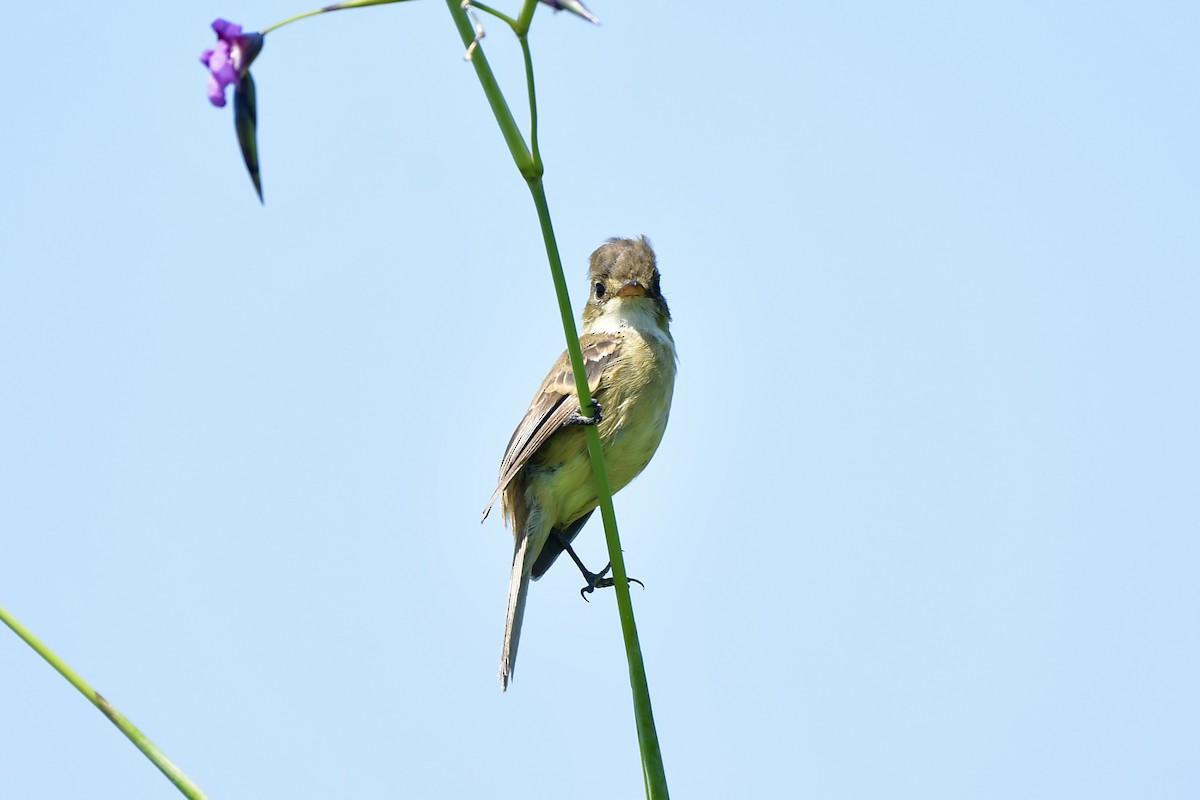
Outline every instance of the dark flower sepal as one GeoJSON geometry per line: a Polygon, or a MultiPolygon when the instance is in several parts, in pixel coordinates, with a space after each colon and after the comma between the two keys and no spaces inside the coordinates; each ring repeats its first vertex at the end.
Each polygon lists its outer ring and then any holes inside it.
{"type": "Polygon", "coordinates": [[[256,135],[256,126],[257,118],[255,84],[248,70],[238,81],[233,94],[235,128],[243,159],[260,201],[263,202],[263,194],[259,169],[256,135]]]}

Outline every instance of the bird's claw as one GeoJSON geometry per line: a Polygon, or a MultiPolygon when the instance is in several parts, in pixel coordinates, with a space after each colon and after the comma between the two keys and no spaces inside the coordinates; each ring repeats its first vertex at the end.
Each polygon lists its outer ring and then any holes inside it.
{"type": "MultiPolygon", "coordinates": [[[[597,588],[607,588],[615,586],[615,580],[611,577],[606,576],[611,570],[611,562],[599,573],[586,572],[585,576],[588,582],[580,591],[581,597],[587,602],[589,602],[587,595],[591,593],[597,588]]],[[[627,577],[627,583],[636,583],[644,589],[645,587],[641,581],[635,578],[627,577]]]]}
{"type": "Polygon", "coordinates": [[[597,425],[603,420],[602,409],[602,405],[594,399],[592,399],[591,406],[593,413],[591,416],[586,416],[582,413],[582,408],[578,411],[574,412],[566,421],[565,425],[597,425]]]}
{"type": "Polygon", "coordinates": [[[586,595],[591,593],[598,587],[613,586],[613,579],[605,577],[611,569],[611,562],[607,566],[598,573],[585,572],[585,577],[587,584],[581,588],[580,593],[585,602],[590,602],[586,595]]]}

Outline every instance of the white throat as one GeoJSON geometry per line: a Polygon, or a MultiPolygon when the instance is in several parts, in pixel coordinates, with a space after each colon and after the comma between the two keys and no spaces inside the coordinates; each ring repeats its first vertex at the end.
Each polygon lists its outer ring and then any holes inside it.
{"type": "Polygon", "coordinates": [[[645,338],[657,340],[673,353],[674,344],[669,332],[661,326],[653,305],[648,302],[629,299],[606,303],[601,314],[584,327],[583,333],[604,333],[617,334],[632,329],[645,338]]]}
{"type": "Polygon", "coordinates": [[[591,321],[585,328],[586,332],[595,333],[617,333],[624,329],[632,328],[646,335],[650,335],[661,330],[651,304],[644,302],[631,302],[624,300],[606,303],[600,316],[591,321]]]}

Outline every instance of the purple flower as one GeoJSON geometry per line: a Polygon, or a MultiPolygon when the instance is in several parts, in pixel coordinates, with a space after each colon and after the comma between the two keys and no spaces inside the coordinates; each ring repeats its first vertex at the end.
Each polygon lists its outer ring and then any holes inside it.
{"type": "Polygon", "coordinates": [[[250,64],[262,49],[263,37],[256,33],[244,34],[241,26],[218,18],[211,24],[218,37],[218,42],[215,48],[206,50],[202,53],[200,60],[210,71],[210,78],[208,88],[208,96],[213,106],[222,107],[226,105],[225,90],[229,85],[238,83],[243,76],[247,75],[250,64]]]}

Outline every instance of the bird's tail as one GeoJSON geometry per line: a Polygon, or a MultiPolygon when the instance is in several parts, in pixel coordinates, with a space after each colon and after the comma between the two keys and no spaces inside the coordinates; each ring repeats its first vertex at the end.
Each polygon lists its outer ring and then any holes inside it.
{"type": "Polygon", "coordinates": [[[515,546],[509,589],[501,662],[500,675],[502,690],[506,690],[513,674],[521,628],[530,581],[532,566],[532,561],[529,556],[530,538],[521,531],[515,546]]]}

